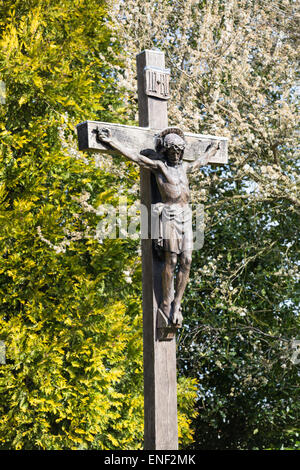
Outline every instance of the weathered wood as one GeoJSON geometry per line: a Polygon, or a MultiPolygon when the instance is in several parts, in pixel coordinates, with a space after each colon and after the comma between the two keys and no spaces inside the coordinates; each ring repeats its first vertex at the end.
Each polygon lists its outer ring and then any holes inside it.
{"type": "MultiPolygon", "coordinates": [[[[163,263],[155,257],[151,238],[142,240],[143,302],[144,374],[144,413],[145,429],[144,434],[145,442],[143,447],[147,450],[176,450],[178,446],[177,397],[176,362],[176,348],[175,335],[168,341],[160,341],[158,337],[157,320],[158,306],[162,298],[162,283],[161,278],[163,263]]],[[[144,71],[146,67],[157,67],[163,70],[165,66],[163,53],[155,51],[145,51],[137,56],[138,91],[139,105],[139,126],[148,126],[154,129],[161,129],[167,127],[168,123],[167,112],[167,101],[158,99],[146,94],[144,78],[144,71]]],[[[154,176],[147,170],[141,168],[141,201],[148,209],[149,218],[151,213],[150,206],[161,200],[154,176]]],[[[147,226],[151,227],[150,218],[147,226]]],[[[150,137],[153,139],[153,132],[150,137]]]]}
{"type": "MultiPolygon", "coordinates": [[[[155,135],[160,132],[163,128],[149,128],[123,125],[119,124],[94,121],[86,121],[77,125],[77,129],[79,146],[79,150],[89,150],[93,152],[97,152],[114,153],[114,152],[97,140],[97,129],[106,128],[110,130],[114,140],[133,150],[139,154],[141,150],[146,148],[153,149],[154,145],[155,135]]],[[[220,148],[216,154],[210,159],[208,163],[215,164],[226,164],[228,160],[228,142],[227,138],[201,134],[194,134],[186,132],[185,134],[186,146],[183,159],[186,161],[193,161],[199,157],[206,149],[212,143],[216,141],[220,142],[220,148]]],[[[165,104],[162,100],[156,99],[156,101],[165,104]]],[[[155,99],[146,95],[148,100],[155,99]]]]}

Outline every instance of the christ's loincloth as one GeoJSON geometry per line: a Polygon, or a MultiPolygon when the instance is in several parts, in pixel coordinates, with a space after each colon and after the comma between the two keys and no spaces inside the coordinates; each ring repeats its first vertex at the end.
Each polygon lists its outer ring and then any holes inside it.
{"type": "Polygon", "coordinates": [[[179,254],[185,251],[193,251],[192,213],[192,210],[188,204],[183,205],[175,204],[169,205],[162,203],[158,203],[153,206],[152,216],[152,232],[155,243],[158,248],[164,251],[171,252],[179,254]]]}

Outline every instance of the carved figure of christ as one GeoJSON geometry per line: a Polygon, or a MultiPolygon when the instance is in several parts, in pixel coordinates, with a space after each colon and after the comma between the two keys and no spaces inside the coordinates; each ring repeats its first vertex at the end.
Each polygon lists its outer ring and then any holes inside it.
{"type": "Polygon", "coordinates": [[[162,273],[162,290],[163,296],[159,307],[160,311],[167,322],[179,328],[182,324],[181,301],[188,281],[192,257],[193,244],[192,221],[192,214],[189,205],[189,185],[187,174],[205,164],[219,151],[219,143],[216,142],[208,146],[202,157],[192,162],[183,162],[185,144],[184,133],[179,128],[169,128],[162,131],[158,137],[159,145],[156,146],[156,151],[149,149],[143,150],[138,154],[112,138],[110,130],[103,128],[97,130],[97,139],[130,160],[154,173],[161,197],[162,202],[160,206],[161,210],[162,237],[159,241],[164,254],[164,267],[162,273]],[[175,268],[179,261],[179,268],[176,278],[175,296],[173,301],[173,289],[175,268]]]}

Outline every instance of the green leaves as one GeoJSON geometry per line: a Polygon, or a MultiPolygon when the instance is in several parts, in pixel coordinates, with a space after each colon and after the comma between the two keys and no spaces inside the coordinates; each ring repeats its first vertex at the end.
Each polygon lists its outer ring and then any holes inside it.
{"type": "MultiPolygon", "coordinates": [[[[118,187],[121,179],[116,165],[114,175],[96,166],[93,158],[78,153],[74,125],[84,119],[118,119],[123,95],[115,93],[114,67],[123,65],[117,55],[118,44],[112,43],[105,1],[41,1],[23,2],[0,3],[0,75],[6,83],[6,103],[0,106],[0,298],[0,339],[5,342],[7,359],[6,364],[0,366],[0,447],[6,449],[86,449],[137,448],[142,446],[143,422],[141,316],[140,298],[135,294],[139,289],[140,276],[136,242],[106,240],[101,245],[94,236],[99,217],[79,202],[86,193],[89,207],[98,207],[97,198],[101,193],[103,205],[109,201],[108,187],[118,187]],[[133,284],[130,290],[122,272],[129,267],[132,271],[133,284]]],[[[133,183],[123,179],[123,188],[127,191],[133,183]]]]}
{"type": "MultiPolygon", "coordinates": [[[[170,124],[195,132],[229,137],[229,166],[220,168],[206,167],[196,174],[192,183],[192,201],[194,205],[205,203],[205,242],[202,251],[194,252],[190,284],[185,294],[183,308],[185,326],[179,343],[180,373],[198,379],[198,417],[195,423],[195,447],[202,449],[240,449],[283,448],[299,441],[299,436],[290,431],[299,420],[299,366],[291,361],[293,339],[299,338],[299,183],[298,130],[299,100],[297,94],[298,53],[297,25],[298,7],[293,0],[266,2],[234,2],[218,1],[202,2],[126,0],[117,2],[115,20],[121,23],[121,32],[133,71],[135,54],[141,49],[160,48],[166,52],[166,66],[171,68],[171,98],[168,104],[170,124]]],[[[127,95],[129,99],[135,88],[134,78],[128,75],[127,95]]]]}

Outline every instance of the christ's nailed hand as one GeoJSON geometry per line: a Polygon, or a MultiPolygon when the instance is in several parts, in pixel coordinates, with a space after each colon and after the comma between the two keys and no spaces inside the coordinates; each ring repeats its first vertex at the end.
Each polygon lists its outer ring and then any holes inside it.
{"type": "Polygon", "coordinates": [[[98,141],[103,143],[110,144],[112,141],[111,131],[107,128],[101,128],[97,127],[96,132],[96,137],[98,141]]]}

